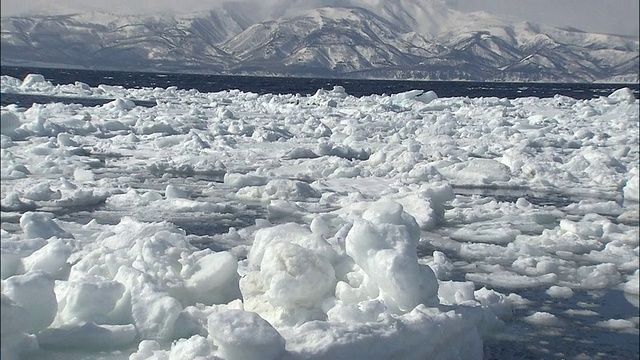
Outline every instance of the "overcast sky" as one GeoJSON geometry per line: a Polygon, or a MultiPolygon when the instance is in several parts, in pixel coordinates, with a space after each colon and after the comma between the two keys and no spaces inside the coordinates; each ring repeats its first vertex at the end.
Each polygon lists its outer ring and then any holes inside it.
{"type": "Polygon", "coordinates": [[[636,0],[457,0],[460,10],[482,10],[492,13],[500,13],[528,20],[559,26],[571,26],[585,31],[626,35],[638,37],[640,1],[636,0]]]}
{"type": "MultiPolygon", "coordinates": [[[[458,10],[467,11],[483,10],[492,13],[499,13],[524,19],[559,26],[572,26],[586,31],[626,35],[638,37],[640,1],[636,0],[446,0],[452,3],[457,3],[458,10]]],[[[1,0],[1,13],[3,17],[23,13],[28,10],[62,6],[66,8],[104,10],[114,10],[119,13],[147,13],[158,9],[180,12],[190,12],[208,9],[212,5],[222,0],[57,0],[1,0]]],[[[263,3],[273,0],[255,0],[263,3]]]]}

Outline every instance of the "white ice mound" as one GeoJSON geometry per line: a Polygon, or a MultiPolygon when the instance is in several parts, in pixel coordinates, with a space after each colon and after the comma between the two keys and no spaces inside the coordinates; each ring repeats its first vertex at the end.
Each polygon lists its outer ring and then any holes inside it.
{"type": "Polygon", "coordinates": [[[74,318],[90,321],[99,318],[104,322],[118,324],[133,322],[139,338],[165,341],[176,338],[176,323],[185,306],[201,303],[205,305],[228,302],[239,297],[237,262],[235,256],[227,252],[199,251],[188,243],[184,232],[167,223],[144,224],[125,218],[104,236],[99,247],[85,254],[71,269],[68,282],[62,282],[56,287],[65,303],[59,316],[61,324],[74,318]],[[93,293],[100,293],[101,301],[90,308],[79,307],[79,302],[89,301],[94,297],[93,293]]]}
{"type": "Polygon", "coordinates": [[[421,229],[426,231],[431,230],[439,223],[443,221],[445,212],[445,203],[455,198],[453,188],[447,183],[433,183],[429,184],[423,184],[418,192],[399,195],[395,200],[402,205],[405,211],[415,218],[421,229]]]}
{"type": "Polygon", "coordinates": [[[48,327],[54,320],[58,307],[58,305],[54,291],[54,280],[46,274],[38,271],[34,271],[24,275],[16,275],[9,278],[3,283],[2,293],[10,299],[16,304],[22,307],[26,310],[26,315],[24,319],[24,324],[27,331],[36,332],[48,327]]]}
{"type": "Polygon", "coordinates": [[[0,296],[0,308],[2,319],[1,323],[0,341],[1,345],[0,350],[0,357],[3,359],[20,359],[22,355],[30,352],[38,348],[37,340],[35,336],[26,332],[31,330],[30,315],[26,309],[22,305],[17,304],[3,293],[0,296]]]}
{"type": "Polygon", "coordinates": [[[14,133],[17,128],[21,126],[21,122],[19,117],[14,113],[10,111],[2,111],[0,114],[0,132],[1,134],[10,136],[14,133]]]}
{"type": "Polygon", "coordinates": [[[49,213],[39,212],[25,212],[20,219],[20,226],[24,232],[26,238],[29,239],[39,238],[48,239],[52,237],[67,238],[72,236],[59,227],[53,220],[53,215],[49,213]]]}
{"type": "Polygon", "coordinates": [[[254,313],[240,310],[229,309],[213,313],[208,318],[208,325],[209,335],[218,347],[218,355],[227,360],[264,360],[279,359],[281,355],[285,352],[285,340],[276,329],[258,315],[254,313]]]}
{"type": "Polygon", "coordinates": [[[511,180],[511,171],[509,167],[495,160],[491,159],[472,158],[472,159],[445,167],[439,169],[439,172],[448,179],[457,184],[489,184],[497,182],[505,182],[511,180]]]}
{"type": "Polygon", "coordinates": [[[31,87],[36,84],[46,83],[46,81],[43,75],[39,74],[27,74],[23,80],[22,84],[20,85],[24,88],[26,88],[31,87]]]}
{"type": "Polygon", "coordinates": [[[336,282],[335,271],[330,261],[332,250],[329,244],[319,236],[313,234],[306,228],[296,224],[286,224],[258,231],[249,258],[251,269],[240,281],[240,287],[245,303],[245,310],[255,311],[269,321],[277,324],[284,323],[293,324],[325,317],[321,309],[322,301],[331,296],[336,282]]]}
{"type": "MultiPolygon", "coordinates": [[[[438,281],[430,267],[419,263],[416,250],[420,235],[418,224],[397,202],[384,199],[373,203],[359,203],[350,214],[337,215],[327,222],[317,217],[310,226],[291,223],[262,228],[256,231],[252,249],[240,269],[237,258],[231,253],[197,249],[188,242],[186,233],[169,223],[142,223],[126,217],[117,225],[106,226],[96,241],[79,252],[69,253],[81,240],[48,237],[50,228],[35,240],[45,243],[41,249],[19,259],[26,274],[10,275],[3,282],[2,308],[3,314],[2,353],[14,356],[41,346],[68,349],[117,349],[141,340],[131,359],[218,357],[229,359],[384,359],[391,358],[478,359],[482,357],[480,331],[506,311],[495,310],[507,306],[501,298],[487,302],[467,284],[448,282],[440,295],[438,281]]],[[[22,219],[26,224],[45,224],[52,219],[33,212],[22,219]]]]}
{"type": "Polygon", "coordinates": [[[133,101],[121,98],[118,98],[114,100],[103,105],[103,107],[108,109],[123,110],[129,110],[133,109],[136,105],[133,101]]]}
{"type": "MultiPolygon", "coordinates": [[[[482,358],[482,346],[477,327],[484,315],[481,304],[474,299],[473,288],[460,302],[448,301],[449,305],[467,301],[470,306],[441,309],[437,279],[430,267],[419,263],[416,250],[420,235],[420,229],[414,218],[405,212],[400,204],[384,198],[377,202],[364,204],[345,218],[346,224],[332,236],[316,221],[309,227],[291,223],[261,229],[256,232],[253,246],[248,257],[246,271],[240,282],[245,311],[254,312],[274,326],[286,338],[288,354],[292,359],[362,359],[398,357],[455,359],[482,358]],[[466,349],[463,355],[459,349],[463,344],[466,349]]],[[[454,294],[460,287],[457,283],[449,286],[454,294]]]]}
{"type": "Polygon", "coordinates": [[[631,89],[627,87],[623,88],[622,88],[615,91],[606,98],[608,98],[610,102],[614,103],[627,102],[627,103],[632,104],[636,102],[636,98],[631,89]]]}
{"type": "Polygon", "coordinates": [[[623,195],[625,200],[635,201],[636,202],[640,201],[640,180],[638,168],[634,168],[630,171],[631,177],[627,181],[623,189],[623,195]]]}
{"type": "Polygon", "coordinates": [[[282,199],[298,201],[302,201],[313,198],[320,198],[321,196],[320,192],[312,187],[312,186],[302,181],[286,179],[274,179],[269,181],[263,186],[247,186],[240,188],[236,195],[239,197],[247,199],[269,200],[278,199],[282,199]]]}
{"type": "Polygon", "coordinates": [[[391,310],[404,312],[409,311],[421,303],[437,303],[438,282],[432,270],[428,266],[418,264],[416,248],[419,240],[419,228],[414,218],[404,212],[401,205],[387,200],[374,203],[369,209],[365,211],[360,221],[356,221],[346,237],[346,252],[365,273],[371,282],[370,287],[374,286],[378,288],[380,296],[391,310]]]}
{"type": "Polygon", "coordinates": [[[636,296],[640,294],[640,270],[636,270],[633,275],[629,276],[627,281],[623,286],[624,291],[627,293],[636,295],[636,296]]]}
{"type": "Polygon", "coordinates": [[[72,252],[72,248],[63,239],[52,238],[46,245],[32,253],[31,255],[22,259],[22,264],[26,272],[33,271],[41,271],[57,279],[63,277],[68,270],[67,260],[72,252]]]}
{"type": "Polygon", "coordinates": [[[165,194],[166,198],[185,199],[189,198],[189,194],[187,191],[180,188],[174,185],[170,184],[166,186],[165,194]]]}
{"type": "Polygon", "coordinates": [[[427,104],[434,100],[438,98],[437,94],[433,91],[415,90],[411,90],[406,92],[391,95],[391,99],[395,101],[401,102],[406,100],[410,100],[417,101],[427,104]]]}

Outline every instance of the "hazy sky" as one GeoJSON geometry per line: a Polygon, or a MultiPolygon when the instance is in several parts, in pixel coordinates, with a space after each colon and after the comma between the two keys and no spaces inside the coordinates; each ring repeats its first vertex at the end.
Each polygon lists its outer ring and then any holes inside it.
{"type": "Polygon", "coordinates": [[[625,35],[638,36],[640,19],[639,21],[640,1],[636,0],[457,0],[460,10],[482,10],[492,13],[501,13],[528,20],[559,26],[570,26],[587,31],[625,35]]]}
{"type": "MultiPolygon", "coordinates": [[[[638,37],[640,1],[636,0],[446,0],[455,4],[459,10],[466,11],[484,10],[490,13],[500,13],[528,20],[559,26],[572,26],[586,31],[628,35],[638,37]]],[[[58,0],[1,0],[1,13],[3,17],[21,13],[33,9],[57,7],[61,6],[76,9],[113,10],[119,13],[146,13],[159,9],[180,12],[191,12],[208,9],[213,4],[218,3],[222,0],[58,0]]],[[[271,0],[256,0],[263,4],[271,0]]],[[[340,4],[340,0],[327,1],[340,4]]],[[[385,0],[371,0],[375,2],[385,0]]]]}

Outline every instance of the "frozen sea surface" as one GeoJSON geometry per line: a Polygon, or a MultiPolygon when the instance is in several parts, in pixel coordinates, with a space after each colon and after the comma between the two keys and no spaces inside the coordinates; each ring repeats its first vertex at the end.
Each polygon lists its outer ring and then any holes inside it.
{"type": "Polygon", "coordinates": [[[353,96],[340,87],[304,95],[242,92],[238,90],[215,92],[156,87],[129,88],[110,84],[55,84],[36,74],[24,78],[2,77],[3,94],[111,100],[95,104],[64,102],[2,106],[1,165],[2,357],[35,359],[128,358],[321,359],[420,358],[449,359],[625,359],[638,357],[639,148],[639,101],[628,87],[588,99],[565,97],[444,97],[420,90],[386,95],[353,96]],[[155,103],[147,108],[134,101],[155,103]]]}

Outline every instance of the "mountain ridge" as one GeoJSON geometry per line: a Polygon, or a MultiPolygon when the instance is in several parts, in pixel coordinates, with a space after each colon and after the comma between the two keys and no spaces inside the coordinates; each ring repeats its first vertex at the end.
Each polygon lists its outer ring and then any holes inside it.
{"type": "MultiPolygon", "coordinates": [[[[294,2],[292,6],[251,18],[245,16],[247,3],[222,3],[215,10],[194,14],[117,15],[97,12],[3,17],[0,57],[3,65],[43,65],[103,69],[258,75],[370,78],[430,80],[589,82],[638,82],[639,72],[638,40],[621,36],[590,33],[570,28],[559,28],[537,23],[501,18],[485,13],[463,13],[443,7],[442,2],[419,2],[415,0],[397,0],[386,2],[354,0],[347,6],[312,7],[294,2]],[[415,25],[430,18],[429,24],[415,25]]],[[[311,2],[321,5],[332,2],[327,0],[311,2]]]]}

